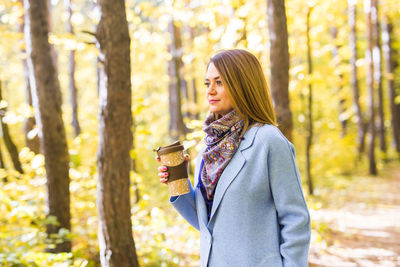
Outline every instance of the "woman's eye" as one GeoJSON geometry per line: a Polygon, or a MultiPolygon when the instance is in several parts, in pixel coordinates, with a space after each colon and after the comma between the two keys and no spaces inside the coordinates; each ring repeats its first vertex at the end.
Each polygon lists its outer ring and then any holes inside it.
{"type": "Polygon", "coordinates": [[[205,82],[204,85],[207,87],[209,87],[210,83],[209,82],[205,82]]]}
{"type": "Polygon", "coordinates": [[[222,81],[218,80],[217,82],[216,80],[216,84],[219,86],[223,85],[222,84],[222,81]]]}

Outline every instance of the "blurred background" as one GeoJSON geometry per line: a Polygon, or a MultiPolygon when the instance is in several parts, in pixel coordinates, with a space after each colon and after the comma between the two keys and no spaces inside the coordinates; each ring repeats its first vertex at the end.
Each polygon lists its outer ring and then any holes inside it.
{"type": "MultiPolygon", "coordinates": [[[[281,129],[295,146],[297,161],[302,177],[304,190],[312,218],[312,241],[309,260],[311,266],[400,266],[400,167],[399,163],[400,143],[400,2],[396,0],[277,1],[257,0],[207,0],[201,1],[179,0],[126,0],[125,5],[130,38],[133,134],[133,146],[131,150],[130,194],[132,230],[140,266],[199,266],[199,233],[179,217],[169,204],[169,188],[159,183],[154,148],[180,138],[191,157],[191,181],[195,159],[202,145],[202,123],[207,114],[204,80],[208,59],[218,50],[228,48],[244,48],[255,54],[261,61],[274,98],[281,129]],[[281,70],[288,76],[281,81],[277,76],[281,70]]],[[[99,96],[99,49],[94,35],[102,12],[98,1],[70,0],[51,0],[48,4],[49,43],[52,47],[62,98],[62,111],[69,157],[71,231],[63,228],[57,233],[56,240],[70,239],[73,245],[70,252],[51,253],[45,250],[49,243],[45,227],[58,219],[46,215],[46,174],[44,157],[39,151],[38,128],[32,121],[35,110],[31,103],[24,29],[24,7],[21,0],[0,0],[0,101],[2,132],[0,143],[0,266],[100,266],[98,236],[98,211],[96,205],[99,96]]]]}

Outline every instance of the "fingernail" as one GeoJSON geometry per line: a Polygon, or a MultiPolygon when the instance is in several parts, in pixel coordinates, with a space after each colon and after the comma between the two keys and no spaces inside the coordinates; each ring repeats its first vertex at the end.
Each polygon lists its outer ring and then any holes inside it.
{"type": "Polygon", "coordinates": [[[164,172],[164,177],[167,177],[168,175],[167,171],[165,174],[164,172]]]}
{"type": "Polygon", "coordinates": [[[164,171],[168,170],[166,169],[168,168],[164,166],[162,169],[164,171]]]}

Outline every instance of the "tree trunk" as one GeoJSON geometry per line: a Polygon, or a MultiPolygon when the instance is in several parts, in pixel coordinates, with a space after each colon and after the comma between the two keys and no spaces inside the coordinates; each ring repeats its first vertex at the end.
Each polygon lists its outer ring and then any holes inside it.
{"type": "MultiPolygon", "coordinates": [[[[337,73],[338,77],[338,82],[337,93],[339,97],[339,103],[338,107],[339,115],[339,119],[341,126],[341,134],[342,138],[345,137],[347,129],[347,118],[344,118],[345,109],[344,104],[345,104],[345,100],[343,96],[343,91],[342,93],[343,87],[342,85],[343,81],[343,75],[340,71],[340,73],[337,73]]],[[[338,31],[336,26],[331,27],[331,32],[334,44],[332,48],[332,55],[335,66],[335,72],[339,72],[340,67],[340,63],[339,48],[340,48],[337,44],[337,35],[338,31]]]]}
{"type": "MultiPolygon", "coordinates": [[[[69,56],[69,68],[68,72],[69,78],[69,86],[71,98],[72,114],[72,125],[74,129],[75,135],[76,138],[79,135],[81,131],[78,118],[78,112],[77,93],[77,89],[75,81],[75,50],[71,50],[69,56]]],[[[67,15],[67,22],[66,29],[67,27],[67,32],[73,35],[74,33],[73,27],[71,21],[72,13],[71,4],[71,0],[64,0],[65,7],[67,15]]]]}
{"type": "MultiPolygon", "coordinates": [[[[183,117],[188,118],[190,117],[189,108],[189,92],[188,85],[184,77],[183,78],[183,74],[181,74],[181,85],[183,97],[184,102],[186,105],[186,109],[184,109],[183,117]]],[[[180,65],[183,66],[183,63],[180,65]]]]}
{"type": "MultiPolygon", "coordinates": [[[[27,118],[25,118],[24,125],[24,129],[26,146],[32,151],[36,154],[40,153],[40,145],[39,140],[38,133],[34,116],[30,116],[27,118]]],[[[22,60],[24,77],[26,92],[26,102],[33,111],[32,102],[32,97],[31,90],[29,82],[29,71],[27,61],[24,57],[22,60]]],[[[22,14],[20,20],[21,18],[21,23],[19,26],[19,32],[23,34],[24,32],[24,14],[22,14]]],[[[22,48],[21,51],[22,54],[26,54],[25,48],[22,48]]],[[[23,0],[19,0],[19,1],[23,7],[23,0]]]]}
{"type": "Polygon", "coordinates": [[[183,118],[181,108],[181,80],[182,80],[180,71],[181,67],[182,48],[180,34],[180,30],[175,24],[173,20],[171,20],[169,28],[172,41],[170,47],[170,53],[172,57],[169,63],[168,70],[170,79],[169,86],[169,98],[170,120],[170,135],[172,139],[177,140],[182,136],[183,136],[187,133],[187,129],[183,122],[183,118]]]}
{"type": "MultiPolygon", "coordinates": [[[[0,147],[0,168],[5,169],[6,169],[5,163],[4,162],[2,153],[1,146],[0,147]]],[[[7,183],[8,181],[8,179],[7,174],[3,177],[2,181],[3,179],[3,182],[7,183]]]]}
{"type": "Polygon", "coordinates": [[[366,125],[363,118],[360,104],[359,99],[359,88],[357,74],[357,68],[356,63],[357,59],[356,30],[356,0],[348,0],[349,9],[348,12],[348,17],[350,29],[350,44],[351,54],[350,63],[351,69],[350,80],[353,93],[353,107],[357,121],[358,130],[357,141],[359,158],[360,158],[365,149],[365,145],[366,125]]]}
{"type": "Polygon", "coordinates": [[[369,122],[369,127],[368,148],[369,170],[370,175],[377,175],[377,172],[375,156],[375,122],[374,99],[374,72],[373,55],[372,57],[373,49],[373,28],[371,14],[372,5],[370,0],[365,0],[364,3],[365,7],[364,7],[366,15],[366,34],[367,46],[365,58],[367,68],[366,77],[366,82],[368,94],[368,100],[369,122]]]}
{"type": "MultiPolygon", "coordinates": [[[[394,58],[394,50],[392,44],[393,27],[391,22],[387,16],[384,16],[382,23],[382,27],[383,31],[382,34],[383,46],[383,50],[386,66],[386,75],[388,84],[387,85],[390,105],[391,117],[391,121],[393,137],[392,143],[396,151],[400,154],[400,115],[398,112],[399,108],[396,108],[395,98],[396,98],[394,78],[394,72],[397,66],[397,62],[394,58]]],[[[396,105],[400,107],[400,103],[396,105]]]]}
{"type": "MultiPolygon", "coordinates": [[[[312,144],[313,132],[312,109],[313,97],[312,82],[308,81],[309,92],[308,93],[308,108],[307,112],[308,118],[308,133],[306,143],[306,166],[307,182],[310,196],[313,195],[313,186],[311,170],[311,154],[312,144]]],[[[313,7],[310,7],[307,13],[307,20],[306,24],[307,32],[306,31],[307,39],[307,54],[308,72],[310,78],[313,72],[312,57],[312,51],[310,37],[310,17],[313,7]]]]}
{"type": "MultiPolygon", "coordinates": [[[[49,224],[46,226],[48,235],[56,233],[62,228],[70,230],[70,204],[69,181],[69,157],[61,107],[62,101],[60,87],[58,78],[56,74],[56,69],[51,54],[48,39],[48,24],[47,19],[48,13],[46,0],[24,0],[25,16],[25,28],[26,48],[27,52],[33,103],[34,104],[36,120],[39,130],[40,145],[45,158],[45,166],[47,178],[47,196],[48,216],[55,216],[59,224],[49,224]]],[[[68,239],[48,249],[48,251],[53,252],[66,252],[71,250],[71,242],[68,239]]]]}
{"type": "Polygon", "coordinates": [[[267,0],[267,12],[270,46],[270,72],[271,80],[270,85],[279,127],[282,132],[288,139],[292,141],[292,132],[293,128],[292,115],[290,108],[289,94],[288,90],[289,78],[289,60],[288,41],[287,26],[284,0],[267,0]]]}
{"type": "MultiPolygon", "coordinates": [[[[5,165],[2,154],[1,147],[0,148],[0,168],[5,169],[5,165]]],[[[7,181],[7,177],[3,178],[6,179],[3,181],[7,181]]]]}
{"type": "Polygon", "coordinates": [[[195,120],[199,120],[199,113],[197,107],[198,106],[197,93],[196,79],[194,76],[192,79],[192,85],[193,105],[193,109],[194,109],[191,113],[191,119],[195,120]]]}
{"type": "Polygon", "coordinates": [[[378,5],[378,0],[371,0],[371,4],[372,6],[371,10],[372,14],[371,13],[373,32],[373,38],[374,42],[373,49],[374,75],[374,80],[377,87],[378,97],[377,110],[378,108],[377,124],[378,128],[377,131],[379,136],[380,146],[380,150],[385,153],[387,149],[385,138],[384,118],[383,103],[382,73],[381,53],[380,32],[379,18],[378,5]]]}
{"type": "MultiPolygon", "coordinates": [[[[36,154],[40,153],[40,145],[37,126],[36,127],[36,122],[34,116],[29,116],[31,117],[26,118],[24,123],[25,141],[28,148],[36,154]]],[[[27,61],[26,59],[23,59],[23,65],[25,81],[26,91],[26,99],[27,103],[32,109],[33,111],[32,101],[32,97],[31,90],[29,82],[29,70],[28,66],[27,61]]]]}
{"type": "MultiPolygon", "coordinates": [[[[190,113],[190,118],[194,120],[198,120],[199,118],[199,114],[197,106],[198,105],[197,100],[198,102],[197,96],[197,92],[196,79],[194,63],[195,59],[191,62],[191,83],[192,97],[190,113]]],[[[195,28],[190,26],[189,30],[190,36],[190,43],[192,51],[194,51],[194,40],[196,36],[195,33],[195,28]]]]}
{"type": "MultiPolygon", "coordinates": [[[[0,119],[2,135],[4,142],[13,163],[14,168],[20,173],[24,173],[19,159],[18,150],[11,137],[9,133],[8,125],[7,124],[3,122],[3,117],[5,116],[6,112],[6,107],[0,107],[0,119]]],[[[2,94],[2,82],[0,79],[0,101],[4,100],[3,99],[2,94]]]]}
{"type": "MultiPolygon", "coordinates": [[[[397,125],[397,129],[400,129],[400,103],[395,103],[395,108],[396,112],[394,116],[394,123],[398,124],[397,125]]],[[[400,140],[400,135],[398,135],[397,136],[400,140]]],[[[399,155],[400,157],[400,153],[399,151],[399,155]]]]}
{"type": "Polygon", "coordinates": [[[138,262],[132,230],[129,187],[130,189],[130,172],[131,164],[130,151],[132,144],[131,84],[130,41],[126,17],[124,0],[100,0],[99,4],[101,12],[101,18],[97,28],[96,35],[100,52],[99,56],[102,63],[100,67],[99,110],[99,136],[98,159],[98,187],[97,202],[99,213],[99,236],[100,258],[102,266],[119,267],[125,267],[138,266],[138,262]]]}

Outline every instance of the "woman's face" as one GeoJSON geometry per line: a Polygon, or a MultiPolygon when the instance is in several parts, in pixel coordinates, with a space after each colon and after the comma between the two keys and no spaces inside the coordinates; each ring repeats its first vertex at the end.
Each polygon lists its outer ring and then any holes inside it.
{"type": "Polygon", "coordinates": [[[205,83],[207,90],[207,99],[209,103],[209,111],[218,115],[222,116],[230,112],[233,108],[232,104],[223,85],[219,74],[214,64],[210,62],[205,78],[205,83]]]}

